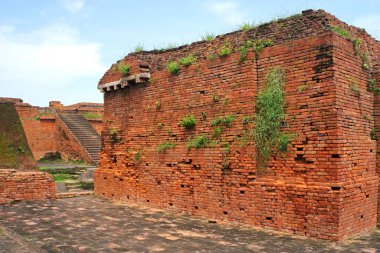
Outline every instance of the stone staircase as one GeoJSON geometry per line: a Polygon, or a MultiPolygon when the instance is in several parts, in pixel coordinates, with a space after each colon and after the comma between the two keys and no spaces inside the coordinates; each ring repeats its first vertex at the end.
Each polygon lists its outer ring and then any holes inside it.
{"type": "Polygon", "coordinates": [[[93,163],[97,165],[99,162],[99,154],[101,150],[101,140],[100,136],[87,120],[80,114],[68,113],[58,113],[58,116],[61,120],[71,132],[79,143],[90,157],[92,159],[93,163]]]}

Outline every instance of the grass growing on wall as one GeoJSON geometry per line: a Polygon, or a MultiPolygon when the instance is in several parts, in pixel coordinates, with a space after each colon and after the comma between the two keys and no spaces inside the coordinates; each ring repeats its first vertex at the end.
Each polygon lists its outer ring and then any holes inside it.
{"type": "Polygon", "coordinates": [[[256,105],[256,107],[254,137],[257,145],[257,154],[258,168],[261,169],[265,168],[273,152],[282,151],[286,151],[289,144],[293,137],[291,134],[280,133],[280,128],[282,123],[285,119],[285,110],[284,112],[285,102],[284,86],[285,82],[284,71],[281,67],[274,67],[267,73],[265,84],[265,88],[258,95],[256,105]]]}

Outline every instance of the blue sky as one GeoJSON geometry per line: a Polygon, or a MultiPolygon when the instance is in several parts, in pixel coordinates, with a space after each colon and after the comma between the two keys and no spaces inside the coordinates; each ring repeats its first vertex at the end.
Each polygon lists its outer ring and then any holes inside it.
{"type": "Polygon", "coordinates": [[[146,0],[142,1],[114,0],[3,0],[0,5],[0,97],[17,97],[34,105],[47,106],[50,100],[61,100],[65,105],[83,101],[94,102],[102,102],[102,95],[96,89],[97,82],[112,63],[121,58],[139,44],[145,49],[162,48],[170,44],[184,44],[199,40],[200,36],[208,33],[221,34],[235,30],[242,22],[252,22],[257,24],[277,18],[299,13],[305,9],[324,9],[350,24],[364,28],[376,38],[380,40],[380,0],[374,0],[299,0],[268,0],[264,1],[248,0],[196,0],[192,1],[168,0],[146,0]]]}

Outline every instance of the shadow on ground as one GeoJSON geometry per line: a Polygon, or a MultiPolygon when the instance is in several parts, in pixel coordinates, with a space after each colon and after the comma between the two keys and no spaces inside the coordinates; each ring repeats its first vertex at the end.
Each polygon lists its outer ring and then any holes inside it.
{"type": "Polygon", "coordinates": [[[375,229],[369,234],[339,243],[298,237],[241,227],[231,227],[209,223],[207,221],[186,216],[170,214],[159,210],[143,207],[120,205],[94,197],[80,197],[76,198],[39,202],[20,202],[0,206],[0,224],[3,228],[0,232],[0,252],[36,252],[35,248],[48,252],[191,252],[299,252],[380,252],[380,229],[375,229]],[[12,233],[16,239],[13,245],[11,240],[5,240],[6,235],[12,237],[12,233]],[[17,246],[17,242],[20,238],[25,240],[26,244],[17,246]],[[28,251],[28,244],[32,248],[28,251]],[[21,246],[23,251],[19,251],[21,246]]]}

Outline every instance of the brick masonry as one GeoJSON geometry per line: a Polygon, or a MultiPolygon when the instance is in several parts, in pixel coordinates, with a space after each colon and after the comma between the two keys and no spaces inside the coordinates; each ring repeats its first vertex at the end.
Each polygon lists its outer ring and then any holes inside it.
{"type": "MultiPolygon", "coordinates": [[[[367,83],[374,73],[362,67],[363,61],[354,50],[352,41],[331,31],[331,26],[337,25],[346,29],[356,38],[362,38],[360,50],[368,53],[370,64],[374,67],[379,58],[380,44],[358,28],[350,27],[324,11],[306,11],[299,15],[266,24],[247,32],[240,31],[220,36],[211,42],[198,42],[175,49],[164,51],[143,52],[126,56],[123,60],[131,66],[131,75],[141,73],[143,66],[148,65],[150,69],[150,81],[145,84],[132,84],[122,89],[108,91],[104,95],[104,118],[105,126],[102,136],[101,167],[95,172],[95,191],[97,195],[116,200],[142,202],[155,207],[221,220],[235,221],[318,238],[338,240],[364,232],[376,225],[379,180],[376,171],[376,142],[370,134],[377,125],[377,98],[367,88],[367,83]],[[243,124],[243,117],[254,115],[256,95],[264,86],[264,78],[272,66],[281,66],[286,72],[286,102],[287,126],[285,130],[297,134],[286,154],[273,156],[265,172],[260,174],[257,169],[255,142],[242,143],[246,132],[255,127],[253,123],[243,124]],[[216,118],[232,114],[236,117],[231,127],[225,127],[218,144],[204,148],[187,150],[186,144],[191,136],[204,135],[211,139],[213,130],[209,123],[216,118]],[[263,50],[257,60],[251,51],[244,62],[239,62],[238,49],[247,39],[272,39],[273,45],[263,50]],[[182,68],[177,76],[166,71],[167,62],[186,56],[193,53],[198,59],[197,64],[182,68]],[[189,114],[195,115],[197,121],[195,129],[187,130],[178,125],[180,119],[189,114]],[[226,57],[212,57],[228,41],[235,52],[226,57]],[[177,145],[163,153],[157,152],[157,146],[168,139],[177,145]],[[225,150],[226,145],[230,145],[229,152],[225,150]]],[[[121,77],[113,65],[100,80],[99,85],[118,81],[121,77]]]]}
{"type": "Polygon", "coordinates": [[[14,170],[0,170],[0,204],[2,204],[14,201],[25,200],[36,200],[55,199],[55,189],[54,182],[52,176],[47,173],[35,171],[26,172],[22,172],[14,170]]]}

